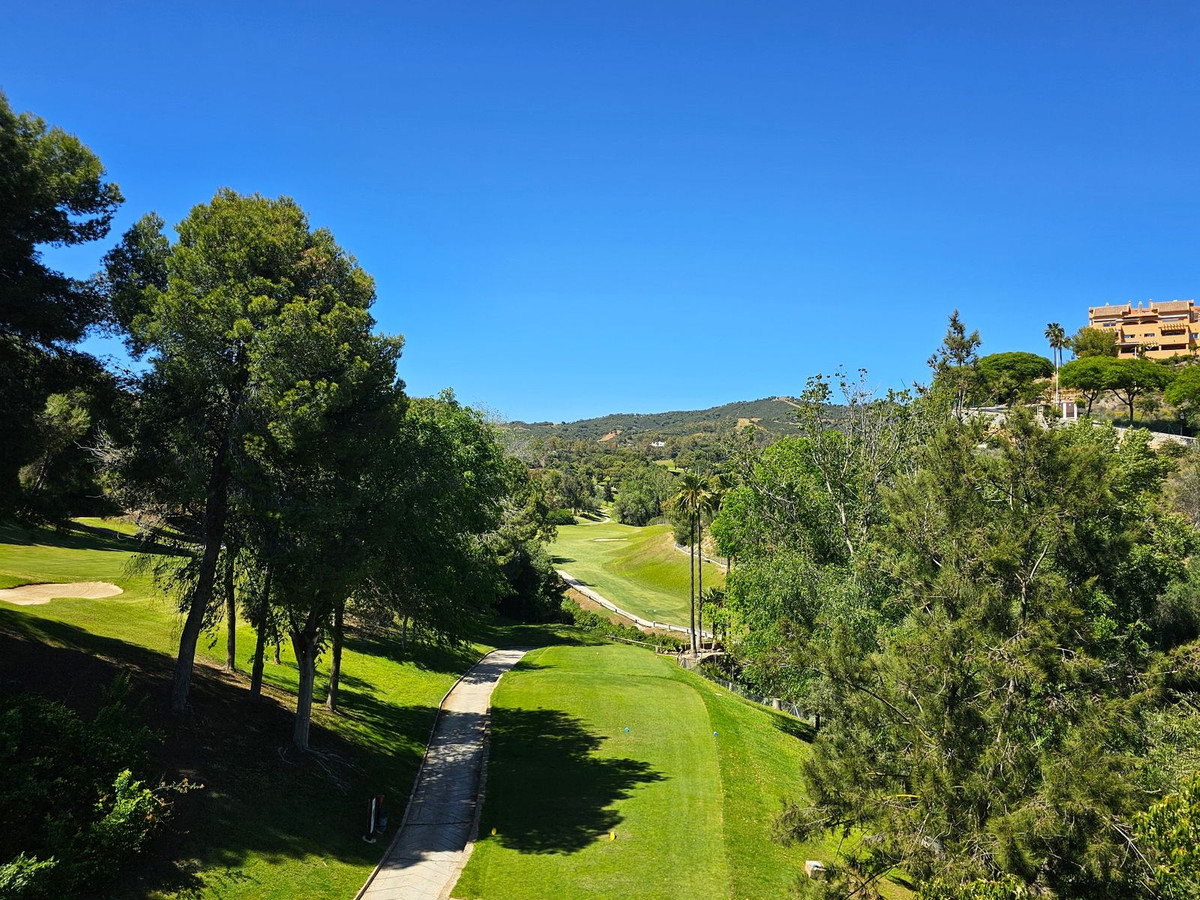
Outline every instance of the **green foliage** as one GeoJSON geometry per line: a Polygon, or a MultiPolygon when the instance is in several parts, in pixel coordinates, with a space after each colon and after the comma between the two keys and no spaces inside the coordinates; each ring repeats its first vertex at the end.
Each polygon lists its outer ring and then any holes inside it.
{"type": "Polygon", "coordinates": [[[979,379],[977,350],[982,343],[977,329],[968,335],[959,315],[959,310],[955,309],[950,316],[946,333],[942,343],[927,362],[934,376],[934,390],[939,393],[944,391],[949,398],[955,415],[961,418],[968,399],[978,389],[979,379]]]}
{"type": "MultiPolygon", "coordinates": [[[[476,410],[460,405],[450,392],[438,398],[413,400],[392,444],[395,458],[378,470],[380,479],[373,487],[377,511],[369,574],[369,589],[399,618],[407,617],[444,640],[459,640],[508,587],[496,563],[547,536],[543,493],[532,493],[506,513],[506,503],[514,489],[514,469],[508,464],[489,424],[476,410]]],[[[377,443],[372,452],[378,455],[382,449],[377,443]]]]}
{"type": "Polygon", "coordinates": [[[1181,790],[1164,798],[1136,819],[1136,837],[1145,853],[1149,856],[1154,887],[1160,896],[1169,900],[1183,900],[1200,895],[1200,774],[1192,778],[1181,790]]]}
{"type": "Polygon", "coordinates": [[[1069,341],[1070,347],[1077,359],[1081,359],[1100,357],[1116,357],[1119,349],[1116,342],[1117,336],[1115,330],[1110,330],[1088,327],[1083,327],[1069,341]]]}
{"type": "Polygon", "coordinates": [[[914,403],[907,394],[892,393],[877,399],[867,386],[864,372],[854,382],[839,373],[836,387],[845,403],[845,413],[834,418],[828,412],[835,384],[821,375],[810,380],[798,421],[801,436],[781,440],[764,449],[747,448],[735,458],[735,486],[726,492],[712,530],[720,552],[737,560],[725,588],[730,641],[745,669],[741,677],[765,693],[814,704],[822,689],[819,674],[809,662],[815,647],[829,646],[838,628],[850,630],[855,646],[873,648],[879,628],[899,613],[887,600],[871,537],[887,516],[882,492],[913,464],[913,451],[927,432],[931,403],[914,403]]]}
{"type": "Polygon", "coordinates": [[[1091,356],[1067,363],[1060,371],[1060,384],[1066,388],[1075,389],[1085,397],[1089,415],[1095,399],[1105,392],[1110,392],[1127,406],[1132,426],[1136,398],[1148,392],[1163,390],[1172,381],[1172,371],[1167,367],[1150,359],[1116,359],[1106,356],[1091,356]]]}
{"type": "Polygon", "coordinates": [[[77,138],[29,113],[15,114],[6,96],[0,91],[0,229],[0,284],[4,285],[0,309],[0,443],[0,514],[11,514],[19,504],[18,470],[34,456],[29,449],[37,443],[36,417],[43,412],[46,396],[57,391],[67,393],[78,384],[49,385],[76,354],[68,348],[109,317],[103,294],[91,284],[67,276],[44,265],[41,246],[73,246],[104,238],[122,197],[117,185],[107,181],[100,160],[77,138]]]}
{"type": "Polygon", "coordinates": [[[1026,900],[1035,896],[1030,890],[1026,883],[1012,875],[1004,875],[997,879],[975,879],[965,883],[954,883],[938,878],[924,884],[918,893],[917,900],[1026,900]]]}
{"type": "Polygon", "coordinates": [[[52,879],[54,870],[59,862],[53,857],[42,861],[21,851],[11,862],[0,865],[0,897],[9,900],[47,896],[53,889],[52,879]]]}
{"type": "Polygon", "coordinates": [[[1180,414],[1194,426],[1200,423],[1200,366],[1190,365],[1178,370],[1170,384],[1165,387],[1164,394],[1165,400],[1178,410],[1180,414]]]}
{"type": "Polygon", "coordinates": [[[675,479],[660,466],[647,464],[626,475],[621,481],[616,493],[614,511],[620,523],[643,527],[663,515],[667,502],[677,489],[675,479]]]}
{"type": "Polygon", "coordinates": [[[23,490],[23,505],[43,520],[61,517],[64,504],[63,495],[67,480],[51,478],[55,467],[75,444],[87,434],[92,425],[92,418],[87,409],[87,396],[77,389],[69,394],[54,393],[47,398],[45,406],[35,419],[32,437],[34,442],[29,449],[33,451],[33,457],[21,470],[19,475],[23,490]]]}
{"type": "Polygon", "coordinates": [[[0,228],[0,282],[5,283],[5,296],[0,317],[0,335],[17,336],[44,348],[79,341],[88,328],[103,321],[105,313],[100,297],[90,286],[47,268],[41,261],[40,245],[69,246],[98,240],[107,235],[113,214],[123,199],[118,186],[104,180],[106,173],[100,161],[79,139],[29,113],[15,114],[4,94],[0,92],[0,194],[6,198],[0,228]]]}
{"type": "Polygon", "coordinates": [[[1161,391],[1171,382],[1173,374],[1171,369],[1153,360],[1138,358],[1113,360],[1106,374],[1106,387],[1113,395],[1126,404],[1129,411],[1129,425],[1133,426],[1135,401],[1140,396],[1149,392],[1161,391]]]}
{"type": "Polygon", "coordinates": [[[170,812],[164,788],[150,789],[133,774],[148,770],[147,745],[156,738],[139,720],[135,706],[130,703],[128,676],[114,680],[96,717],[88,723],[60,704],[23,693],[0,698],[0,817],[5,823],[0,842],[0,895],[4,897],[53,897],[71,895],[85,887],[91,892],[108,883],[162,826],[170,812]]]}
{"type": "Polygon", "coordinates": [[[576,524],[576,516],[570,509],[554,509],[549,512],[547,518],[548,524],[555,526],[568,526],[576,524]]]}
{"type": "Polygon", "coordinates": [[[1062,365],[1059,375],[1060,385],[1065,388],[1078,391],[1085,399],[1087,404],[1086,411],[1089,415],[1096,399],[1108,389],[1107,379],[1111,364],[1116,361],[1103,355],[1080,358],[1062,365]]]}
{"type": "Polygon", "coordinates": [[[685,410],[646,414],[615,414],[563,423],[510,423],[508,431],[525,436],[523,455],[529,462],[554,441],[559,446],[569,446],[577,442],[585,442],[600,451],[606,444],[610,453],[614,442],[619,448],[634,447],[661,454],[658,458],[675,458],[677,454],[715,443],[737,431],[740,423],[752,423],[756,431],[765,437],[774,438],[793,431],[794,408],[785,397],[736,402],[700,410],[685,410]],[[615,438],[598,447],[601,438],[614,434],[615,438]],[[659,440],[665,445],[656,449],[650,445],[659,440]]]}
{"type": "Polygon", "coordinates": [[[898,478],[887,496],[887,516],[876,535],[894,606],[904,616],[874,651],[864,652],[843,627],[819,657],[829,691],[827,720],[806,773],[814,804],[792,808],[788,820],[798,837],[831,831],[875,834],[873,841],[846,856],[845,865],[862,879],[901,866],[938,896],[966,896],[967,886],[989,897],[1028,883],[1062,898],[1129,897],[1123,872],[1134,863],[1129,844],[1110,823],[1129,820],[1144,797],[1131,777],[1143,748],[1134,699],[1153,657],[1144,637],[1163,593],[1180,575],[1195,538],[1157,504],[1166,465],[1135,432],[1119,447],[1110,431],[1086,425],[1048,432],[1018,411],[991,437],[970,424],[948,423],[918,454],[919,468],[898,478]]]}
{"type": "Polygon", "coordinates": [[[980,358],[977,365],[978,384],[973,398],[979,405],[1024,403],[1035,401],[1043,392],[1043,386],[1040,381],[1054,374],[1054,364],[1049,360],[1036,354],[1025,352],[1007,352],[987,355],[980,358]]]}
{"type": "Polygon", "coordinates": [[[607,637],[636,641],[645,644],[650,644],[667,651],[677,652],[686,648],[686,641],[677,635],[669,633],[647,633],[634,626],[614,623],[607,616],[597,612],[582,609],[571,600],[562,600],[560,609],[564,620],[587,631],[607,637]]]}

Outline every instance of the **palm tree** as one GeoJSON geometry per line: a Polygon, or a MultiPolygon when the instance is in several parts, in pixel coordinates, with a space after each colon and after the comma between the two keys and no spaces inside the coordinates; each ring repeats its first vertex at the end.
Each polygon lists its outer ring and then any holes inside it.
{"type": "Polygon", "coordinates": [[[704,560],[703,545],[703,521],[706,516],[709,522],[713,521],[719,513],[725,492],[731,485],[729,477],[725,472],[712,477],[705,487],[700,500],[700,511],[698,529],[699,558],[698,569],[698,595],[700,599],[698,611],[698,629],[701,635],[701,645],[703,628],[702,623],[703,602],[704,594],[702,576],[702,568],[704,560]]]}
{"type": "Polygon", "coordinates": [[[1044,334],[1047,339],[1052,350],[1055,369],[1055,398],[1056,406],[1060,403],[1058,373],[1062,358],[1062,351],[1069,343],[1065,330],[1059,323],[1048,323],[1044,334]]]}
{"type": "Polygon", "coordinates": [[[704,481],[696,473],[685,473],[680,483],[680,490],[671,501],[672,505],[688,514],[689,527],[690,591],[690,626],[692,655],[696,657],[698,650],[697,642],[696,595],[696,544],[695,537],[699,514],[705,491],[704,481]]]}

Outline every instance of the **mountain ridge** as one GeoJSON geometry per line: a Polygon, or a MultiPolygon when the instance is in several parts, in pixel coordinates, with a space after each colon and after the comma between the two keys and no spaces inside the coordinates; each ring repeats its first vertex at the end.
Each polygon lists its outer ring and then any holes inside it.
{"type": "Polygon", "coordinates": [[[640,440],[738,431],[750,425],[774,435],[780,435],[794,431],[797,402],[794,398],[781,395],[757,400],[736,401],[702,409],[690,410],[674,410],[655,413],[617,413],[565,422],[535,422],[513,421],[505,423],[507,428],[535,437],[547,438],[553,436],[565,441],[585,440],[605,443],[617,441],[621,443],[636,442],[640,440]]]}

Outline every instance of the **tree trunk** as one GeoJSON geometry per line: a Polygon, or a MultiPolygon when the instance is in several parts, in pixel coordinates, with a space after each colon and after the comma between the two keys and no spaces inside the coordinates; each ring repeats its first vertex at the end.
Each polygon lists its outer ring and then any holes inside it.
{"type": "Polygon", "coordinates": [[[345,600],[341,600],[335,607],[332,641],[332,653],[329,686],[325,704],[326,709],[330,711],[336,711],[340,677],[340,666],[342,653],[343,635],[343,623],[345,600]]]}
{"type": "Polygon", "coordinates": [[[183,714],[187,709],[197,642],[201,631],[205,614],[212,599],[218,559],[224,534],[228,507],[228,489],[229,475],[226,447],[222,445],[214,462],[208,487],[205,514],[204,546],[195,588],[189,601],[189,607],[180,639],[179,650],[174,671],[170,701],[171,711],[183,714]]]}
{"type": "Polygon", "coordinates": [[[690,598],[690,616],[691,648],[693,657],[697,656],[696,623],[695,584],[695,563],[694,520],[689,523],[690,527],[689,544],[690,542],[689,552],[690,598]]]}
{"type": "Polygon", "coordinates": [[[226,603],[225,615],[227,628],[225,672],[236,672],[236,627],[237,623],[236,608],[236,600],[234,586],[234,562],[236,554],[236,549],[231,543],[227,542],[226,549],[226,564],[224,572],[224,587],[226,603]]]}
{"type": "Polygon", "coordinates": [[[250,694],[252,698],[260,698],[263,676],[270,594],[273,572],[272,567],[268,565],[264,577],[264,583],[256,617],[256,645],[252,668],[250,694]]]}
{"type": "Polygon", "coordinates": [[[702,520],[698,514],[697,521],[697,543],[698,547],[697,574],[697,638],[700,649],[703,650],[703,576],[702,569],[704,560],[703,547],[703,525],[702,520]]]}
{"type": "Polygon", "coordinates": [[[281,665],[281,640],[277,638],[274,643],[273,650],[273,658],[276,665],[281,665]]]}
{"type": "Polygon", "coordinates": [[[299,679],[296,712],[293,736],[293,742],[300,750],[308,750],[317,652],[317,639],[314,617],[310,615],[308,622],[302,631],[292,631],[292,639],[298,667],[299,679]]]}
{"type": "Polygon", "coordinates": [[[263,679],[266,631],[264,625],[260,624],[257,630],[256,639],[256,645],[252,665],[250,688],[250,697],[257,700],[261,695],[262,681],[263,679]]]}

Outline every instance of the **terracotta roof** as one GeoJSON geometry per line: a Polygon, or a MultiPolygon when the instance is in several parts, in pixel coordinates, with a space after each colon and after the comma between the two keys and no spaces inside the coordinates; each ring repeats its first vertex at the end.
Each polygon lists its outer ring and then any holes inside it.
{"type": "Polygon", "coordinates": [[[1189,310],[1193,305],[1193,301],[1189,300],[1174,300],[1155,304],[1160,313],[1164,312],[1168,313],[1173,312],[1183,312],[1189,310]]]}
{"type": "Polygon", "coordinates": [[[1131,304],[1128,303],[1123,305],[1107,305],[1089,308],[1089,316],[1093,318],[1100,317],[1120,316],[1131,312],[1131,304]]]}

